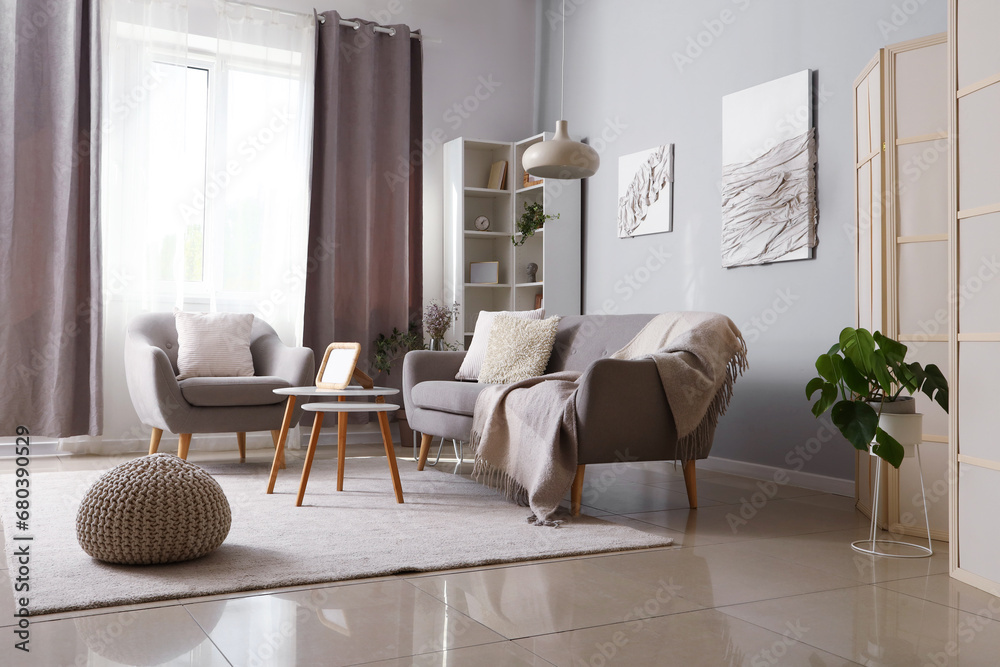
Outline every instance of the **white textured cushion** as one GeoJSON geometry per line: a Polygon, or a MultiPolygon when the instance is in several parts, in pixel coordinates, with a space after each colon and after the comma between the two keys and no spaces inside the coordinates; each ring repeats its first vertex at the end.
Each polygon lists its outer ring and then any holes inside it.
{"type": "Polygon", "coordinates": [[[540,320],[544,318],[545,313],[544,309],[526,311],[480,311],[477,320],[472,341],[461,366],[456,376],[456,380],[477,380],[485,357],[491,329],[495,317],[499,315],[510,315],[517,318],[523,318],[535,320],[540,320]]]}
{"type": "Polygon", "coordinates": [[[555,342],[560,317],[556,316],[542,320],[535,320],[513,317],[508,314],[500,314],[494,320],[490,335],[486,353],[478,379],[481,383],[500,384],[508,384],[544,374],[555,342]]]}
{"type": "Polygon", "coordinates": [[[253,361],[250,350],[250,341],[254,315],[234,313],[194,313],[175,311],[175,322],[178,335],[178,380],[194,377],[250,377],[254,375],[253,361]]]}

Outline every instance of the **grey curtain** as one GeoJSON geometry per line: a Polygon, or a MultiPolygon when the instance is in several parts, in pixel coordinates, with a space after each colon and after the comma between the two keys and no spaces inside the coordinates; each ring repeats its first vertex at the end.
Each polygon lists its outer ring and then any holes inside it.
{"type": "Polygon", "coordinates": [[[0,7],[0,436],[13,436],[18,425],[27,426],[32,435],[59,437],[100,434],[102,418],[101,391],[101,301],[99,205],[99,45],[98,0],[75,0],[55,3],[48,0],[5,0],[0,7]]]}
{"type": "Polygon", "coordinates": [[[381,333],[390,333],[394,326],[404,330],[422,308],[422,60],[420,40],[410,38],[410,27],[394,24],[395,35],[373,31],[375,24],[357,19],[359,29],[341,26],[337,11],[323,13],[324,22],[318,26],[313,157],[309,240],[310,258],[320,258],[307,274],[303,341],[321,358],[329,342],[356,341],[363,345],[359,368],[368,369],[372,342],[381,333]]]}

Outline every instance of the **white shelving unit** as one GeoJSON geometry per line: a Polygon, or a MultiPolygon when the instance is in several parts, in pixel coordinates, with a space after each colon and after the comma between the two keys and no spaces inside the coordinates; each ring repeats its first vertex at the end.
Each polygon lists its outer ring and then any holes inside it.
{"type": "Polygon", "coordinates": [[[572,315],[581,313],[581,181],[549,180],[521,188],[524,174],[521,159],[526,148],[534,143],[551,138],[551,133],[544,133],[516,142],[491,141],[457,138],[444,146],[444,219],[445,265],[444,300],[447,305],[456,301],[460,304],[460,315],[454,329],[454,342],[469,344],[480,310],[529,310],[534,308],[536,295],[542,294],[547,314],[572,315]],[[511,239],[517,218],[522,214],[526,202],[542,202],[545,214],[561,216],[549,221],[522,245],[515,247],[511,239]],[[500,281],[496,284],[478,284],[470,282],[470,262],[498,261],[500,281]],[[506,182],[501,190],[486,188],[491,165],[500,159],[508,162],[506,182]],[[474,220],[483,214],[492,222],[488,231],[477,231],[474,220]],[[533,262],[539,266],[535,282],[528,282],[526,266],[533,262]]]}

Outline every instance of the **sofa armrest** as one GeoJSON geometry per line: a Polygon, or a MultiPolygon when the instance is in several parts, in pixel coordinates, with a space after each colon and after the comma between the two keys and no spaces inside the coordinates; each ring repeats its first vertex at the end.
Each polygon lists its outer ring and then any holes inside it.
{"type": "Polygon", "coordinates": [[[284,344],[277,335],[263,335],[254,341],[251,348],[256,374],[278,377],[288,382],[293,386],[309,386],[315,383],[315,362],[313,350],[306,347],[291,347],[284,344]]]}
{"type": "Polygon", "coordinates": [[[576,401],[579,445],[578,457],[581,464],[637,460],[666,460],[673,457],[676,447],[677,436],[672,413],[666,399],[656,365],[651,359],[619,360],[605,358],[593,362],[580,377],[576,401]]]}
{"type": "Polygon", "coordinates": [[[165,351],[141,339],[126,339],[124,354],[127,386],[134,408],[142,423],[154,427],[174,432],[170,426],[183,421],[185,413],[190,410],[190,406],[183,397],[170,360],[165,351]]]}
{"type": "Polygon", "coordinates": [[[466,355],[466,351],[437,351],[416,350],[406,353],[403,362],[403,391],[404,407],[407,412],[412,412],[414,408],[411,398],[411,391],[416,384],[426,381],[454,381],[457,374],[466,355]]]}

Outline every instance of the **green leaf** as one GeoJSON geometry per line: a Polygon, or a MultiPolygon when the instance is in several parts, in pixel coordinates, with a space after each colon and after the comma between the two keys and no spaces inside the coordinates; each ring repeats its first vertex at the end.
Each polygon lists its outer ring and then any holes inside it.
{"type": "Polygon", "coordinates": [[[809,381],[806,388],[806,393],[807,399],[811,399],[813,394],[824,386],[826,382],[823,378],[817,377],[809,381]]]}
{"type": "Polygon", "coordinates": [[[865,451],[875,436],[878,426],[878,416],[874,409],[862,401],[841,400],[834,405],[831,413],[832,421],[855,448],[865,451]]]}
{"type": "Polygon", "coordinates": [[[843,359],[841,366],[842,375],[845,383],[851,391],[863,397],[870,398],[871,394],[871,389],[870,382],[861,373],[850,359],[843,359]]]}
{"type": "Polygon", "coordinates": [[[829,350],[827,354],[832,355],[837,355],[841,352],[841,348],[839,342],[833,345],[829,350]]]}
{"type": "Polygon", "coordinates": [[[881,389],[884,396],[890,396],[894,388],[894,381],[888,370],[888,363],[885,357],[881,352],[876,350],[871,353],[872,367],[872,371],[881,389]]]}
{"type": "Polygon", "coordinates": [[[820,399],[813,405],[812,410],[814,416],[818,417],[831,407],[837,400],[838,394],[836,385],[829,383],[824,383],[820,399]]]}
{"type": "Polygon", "coordinates": [[[875,437],[876,444],[872,445],[872,452],[893,466],[898,469],[904,457],[904,447],[892,436],[881,428],[878,428],[875,437]]]}
{"type": "Polygon", "coordinates": [[[947,412],[949,408],[949,389],[947,380],[943,374],[937,366],[933,364],[929,364],[924,370],[925,378],[921,388],[926,395],[934,400],[947,412]]]}
{"type": "Polygon", "coordinates": [[[890,362],[895,362],[897,365],[903,363],[906,355],[907,349],[906,345],[885,336],[880,332],[873,333],[873,339],[886,359],[890,362]]]}
{"type": "Polygon", "coordinates": [[[873,362],[872,355],[875,350],[875,343],[871,333],[864,329],[854,329],[848,326],[840,333],[840,345],[845,357],[851,360],[864,375],[869,375],[872,371],[873,362]]]}
{"type": "Polygon", "coordinates": [[[824,379],[829,382],[835,384],[839,383],[842,377],[841,370],[842,358],[835,355],[820,355],[817,359],[815,365],[817,370],[824,379]]]}

